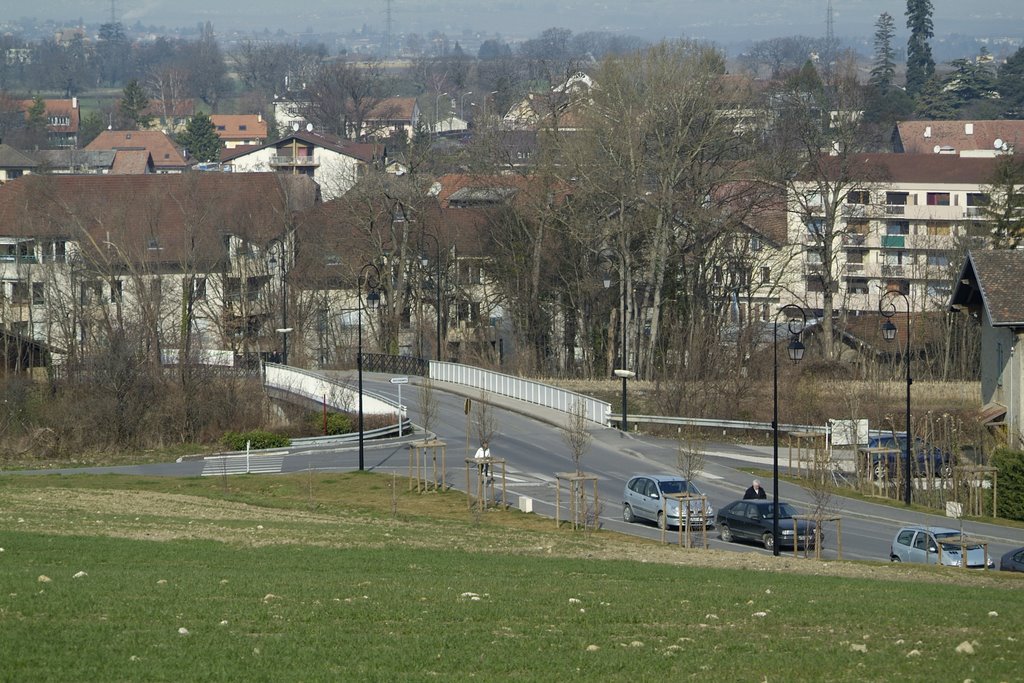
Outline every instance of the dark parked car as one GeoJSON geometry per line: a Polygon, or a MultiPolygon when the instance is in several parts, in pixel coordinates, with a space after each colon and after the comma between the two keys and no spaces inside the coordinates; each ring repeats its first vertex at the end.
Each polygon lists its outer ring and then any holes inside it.
{"type": "MultiPolygon", "coordinates": [[[[891,481],[897,478],[903,467],[902,461],[907,441],[905,432],[887,433],[876,433],[869,436],[868,448],[884,448],[893,449],[894,453],[874,454],[872,458],[872,470],[876,479],[882,478],[884,468],[888,466],[888,477],[891,481]]],[[[944,451],[938,447],[927,444],[918,436],[914,441],[914,455],[912,462],[914,476],[923,476],[927,475],[947,477],[951,476],[955,460],[952,454],[944,451]]]]}
{"type": "MultiPolygon", "coordinates": [[[[762,543],[766,549],[773,549],[775,541],[773,534],[773,519],[774,503],[770,500],[749,499],[736,501],[722,508],[718,513],[716,521],[720,537],[723,541],[748,540],[762,543]]],[[[799,547],[814,548],[815,523],[808,520],[793,520],[800,512],[790,504],[779,502],[779,546],[792,548],[795,540],[799,547]],[[796,525],[796,534],[794,534],[794,521],[796,525]]]]}
{"type": "Polygon", "coordinates": [[[1000,563],[1000,570],[1007,571],[1024,572],[1024,546],[1007,552],[1002,557],[1000,563]]]}
{"type": "MultiPolygon", "coordinates": [[[[623,520],[628,523],[643,519],[658,523],[658,527],[665,528],[666,523],[671,526],[677,526],[681,517],[679,499],[665,498],[665,494],[674,494],[687,493],[694,496],[703,495],[699,488],[691,481],[672,475],[650,474],[631,477],[624,486],[623,501],[623,520]]],[[[702,515],[700,500],[690,499],[687,504],[689,511],[689,521],[692,526],[709,525],[713,519],[713,510],[709,502],[702,515]]],[[[682,512],[682,521],[686,524],[686,507],[682,512]]]]}

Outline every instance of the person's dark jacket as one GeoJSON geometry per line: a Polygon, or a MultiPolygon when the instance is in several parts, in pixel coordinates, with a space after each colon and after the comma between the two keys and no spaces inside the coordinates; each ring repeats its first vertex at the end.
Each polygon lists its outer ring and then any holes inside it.
{"type": "Polygon", "coordinates": [[[743,499],[766,499],[767,497],[765,489],[762,487],[755,489],[754,486],[750,486],[744,493],[743,499]]]}

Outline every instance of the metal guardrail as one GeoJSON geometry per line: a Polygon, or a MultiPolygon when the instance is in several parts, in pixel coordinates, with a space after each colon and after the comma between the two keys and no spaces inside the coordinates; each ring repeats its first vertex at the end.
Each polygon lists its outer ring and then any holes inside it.
{"type": "Polygon", "coordinates": [[[201,476],[210,476],[244,474],[254,474],[277,473],[281,471],[284,460],[284,455],[276,454],[247,454],[243,455],[231,455],[211,456],[204,459],[204,464],[201,476]]]}
{"type": "MultiPolygon", "coordinates": [[[[735,429],[757,431],[772,431],[771,423],[760,422],[663,416],[637,415],[629,414],[630,423],[641,423],[727,429],[735,429]]],[[[779,431],[794,432],[803,432],[828,434],[830,429],[826,426],[785,424],[779,423],[779,431]]],[[[621,421],[621,414],[611,414],[609,418],[613,421],[621,421]]]]}
{"type": "Polygon", "coordinates": [[[469,366],[453,363],[437,361],[429,361],[429,379],[459,384],[567,413],[572,411],[574,404],[582,403],[585,419],[605,426],[609,422],[610,404],[604,401],[539,382],[469,366]]]}

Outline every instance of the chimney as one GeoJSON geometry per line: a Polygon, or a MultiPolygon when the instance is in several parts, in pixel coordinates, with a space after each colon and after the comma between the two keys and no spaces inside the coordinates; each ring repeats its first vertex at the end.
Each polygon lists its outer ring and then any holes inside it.
{"type": "Polygon", "coordinates": [[[78,108],[78,101],[77,97],[72,97],[72,108],[73,110],[78,108]]]}
{"type": "Polygon", "coordinates": [[[257,115],[257,120],[260,124],[261,123],[263,122],[262,118],[262,114],[260,111],[257,115]]]}
{"type": "Polygon", "coordinates": [[[974,131],[974,123],[964,123],[964,129],[965,135],[973,135],[974,131]]]}

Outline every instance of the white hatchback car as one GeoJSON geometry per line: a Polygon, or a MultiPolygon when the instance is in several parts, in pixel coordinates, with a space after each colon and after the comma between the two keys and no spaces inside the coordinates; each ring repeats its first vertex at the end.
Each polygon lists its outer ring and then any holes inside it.
{"type": "Polygon", "coordinates": [[[714,512],[709,502],[702,511],[700,497],[704,495],[694,483],[673,475],[650,474],[633,476],[624,486],[622,519],[629,524],[642,519],[657,523],[659,527],[665,528],[666,523],[670,526],[677,526],[681,518],[685,526],[687,518],[687,507],[683,508],[680,516],[680,499],[671,497],[676,494],[688,494],[694,497],[687,500],[687,506],[689,510],[689,523],[694,526],[711,526],[714,519],[714,512]]]}
{"type": "Polygon", "coordinates": [[[994,568],[994,558],[987,557],[984,546],[970,542],[964,543],[960,532],[952,528],[914,526],[901,528],[891,543],[890,558],[891,562],[908,562],[963,567],[963,553],[966,548],[967,568],[994,568]]]}

